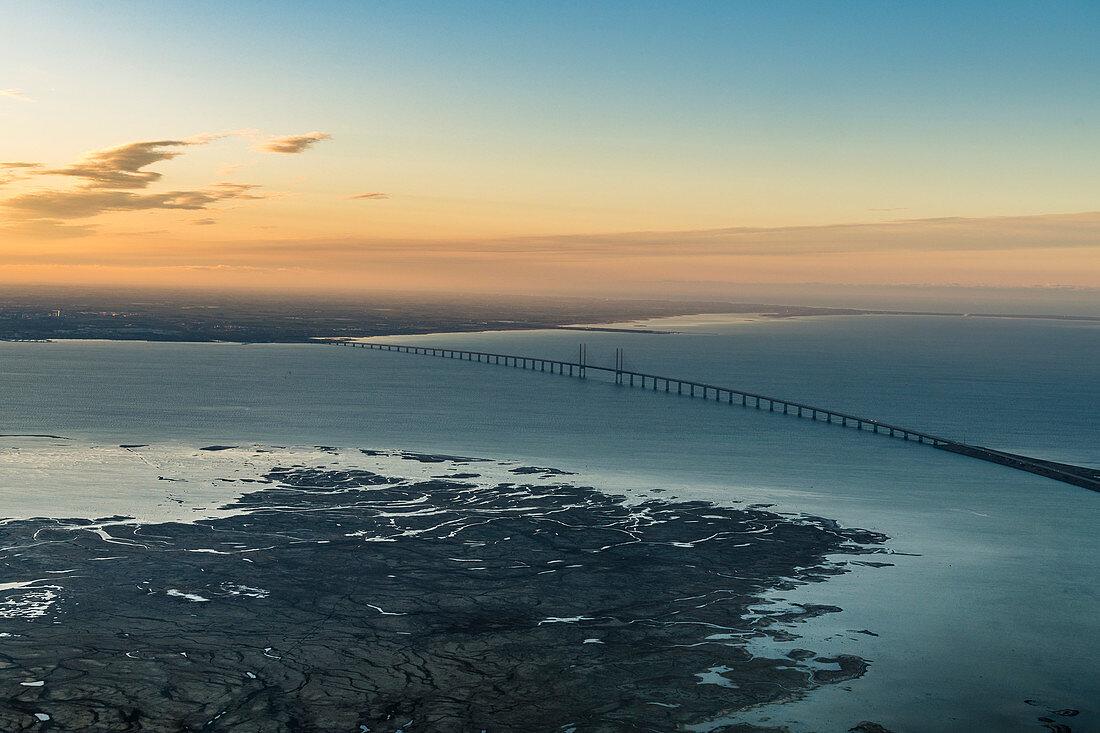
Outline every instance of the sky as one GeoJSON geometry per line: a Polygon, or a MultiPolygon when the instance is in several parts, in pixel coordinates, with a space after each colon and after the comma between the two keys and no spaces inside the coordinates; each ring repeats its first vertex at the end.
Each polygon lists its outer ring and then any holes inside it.
{"type": "Polygon", "coordinates": [[[265,289],[369,289],[615,294],[774,283],[899,284],[1100,288],[1100,4],[1093,2],[477,2],[112,2],[0,2],[0,283],[245,287],[265,289]]]}

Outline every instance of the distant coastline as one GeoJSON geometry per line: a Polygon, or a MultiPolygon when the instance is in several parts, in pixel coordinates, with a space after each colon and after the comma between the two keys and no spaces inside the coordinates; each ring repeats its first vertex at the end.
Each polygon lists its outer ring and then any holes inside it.
{"type": "Polygon", "coordinates": [[[88,296],[10,296],[0,299],[0,342],[43,342],[53,340],[95,340],[256,343],[307,343],[320,339],[357,339],[375,337],[545,329],[624,333],[672,334],[676,331],[642,322],[674,317],[740,315],[763,319],[874,315],[1019,319],[1100,323],[1100,316],[1048,314],[974,313],[938,311],[867,309],[713,301],[613,300],[585,298],[516,297],[456,298],[403,298],[390,296],[364,300],[321,302],[297,300],[242,301],[171,295],[154,300],[101,294],[88,296]]]}

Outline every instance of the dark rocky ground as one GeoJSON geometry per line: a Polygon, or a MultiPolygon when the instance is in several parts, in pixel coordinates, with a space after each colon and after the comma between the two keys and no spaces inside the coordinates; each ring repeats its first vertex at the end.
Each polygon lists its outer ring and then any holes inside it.
{"type": "Polygon", "coordinates": [[[297,467],[273,471],[237,503],[237,515],[191,524],[138,525],[120,520],[28,520],[0,525],[1,582],[39,581],[0,592],[0,731],[146,731],[595,731],[672,730],[860,676],[868,664],[856,656],[822,657],[807,649],[779,658],[752,657],[743,643],[760,635],[788,639],[800,619],[841,609],[813,605],[760,612],[761,595],[844,572],[844,563],[827,557],[882,551],[883,536],[818,520],[777,515],[762,508],[723,508],[699,502],[648,501],[637,506],[588,488],[510,484],[482,487],[449,477],[407,482],[366,472],[297,467]]]}

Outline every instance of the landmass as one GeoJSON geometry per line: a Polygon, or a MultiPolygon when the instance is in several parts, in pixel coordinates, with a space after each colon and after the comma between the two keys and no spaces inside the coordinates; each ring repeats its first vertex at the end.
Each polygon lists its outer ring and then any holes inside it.
{"type": "MultiPolygon", "coordinates": [[[[203,292],[99,291],[73,292],[52,290],[13,292],[0,295],[0,340],[34,341],[57,339],[95,339],[163,341],[308,342],[318,338],[347,338],[434,333],[557,328],[582,323],[614,323],[646,318],[711,313],[752,313],[776,310],[776,305],[714,301],[611,300],[596,298],[481,296],[439,296],[392,294],[349,296],[332,295],[307,297],[295,294],[264,295],[203,292]]],[[[820,309],[800,309],[808,314],[820,309]]]]}
{"type": "Polygon", "coordinates": [[[1096,318],[1080,316],[985,314],[871,310],[708,300],[620,300],[534,296],[437,296],[400,294],[303,296],[299,294],[263,295],[256,293],[141,291],[49,291],[26,290],[0,293],[0,341],[46,341],[56,339],[97,339],[206,342],[309,342],[318,338],[359,338],[376,336],[495,330],[560,329],[625,333],[670,333],[652,329],[581,324],[614,324],[649,318],[706,314],[755,314],[765,318],[877,315],[924,315],[1100,321],[1096,318]]]}
{"type": "MultiPolygon", "coordinates": [[[[885,536],[812,517],[780,515],[759,506],[721,507],[698,501],[649,500],[636,503],[586,487],[516,483],[478,485],[454,478],[410,479],[358,470],[299,465],[258,474],[223,519],[143,525],[118,517],[95,520],[30,519],[0,524],[0,561],[10,582],[0,585],[0,726],[2,730],[232,731],[236,733],[341,730],[377,733],[478,730],[583,731],[670,730],[724,719],[751,706],[793,699],[821,687],[863,676],[869,663],[855,655],[777,648],[774,657],[750,654],[751,640],[794,641],[801,620],[841,610],[834,606],[780,603],[776,593],[845,572],[848,558],[884,551],[885,536]]],[[[407,458],[462,469],[475,459],[410,453],[407,458]]],[[[554,476],[554,469],[519,466],[516,480],[529,468],[554,476]]],[[[723,730],[755,730],[741,723],[723,730]]]]}

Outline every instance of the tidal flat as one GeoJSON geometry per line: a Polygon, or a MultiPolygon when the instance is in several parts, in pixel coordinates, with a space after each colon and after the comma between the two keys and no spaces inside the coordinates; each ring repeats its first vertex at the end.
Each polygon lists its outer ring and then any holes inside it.
{"type": "Polygon", "coordinates": [[[765,505],[728,506],[660,498],[633,500],[561,482],[563,472],[533,465],[506,469],[514,481],[476,481],[492,460],[408,453],[403,459],[431,466],[434,475],[410,477],[298,463],[234,478],[242,492],[222,517],[143,524],[128,518],[12,520],[0,525],[0,561],[10,582],[0,586],[0,727],[4,730],[222,731],[526,731],[753,730],[721,722],[755,705],[796,699],[821,686],[842,684],[864,674],[870,662],[857,656],[790,647],[801,620],[842,611],[838,606],[782,603],[781,592],[845,572],[850,563],[875,566],[866,555],[888,553],[883,534],[841,527],[828,519],[775,513],[765,505]],[[760,641],[785,642],[772,656],[759,654],[760,641]]]}

